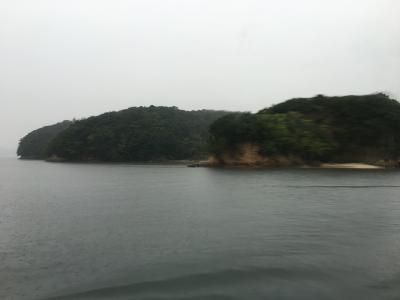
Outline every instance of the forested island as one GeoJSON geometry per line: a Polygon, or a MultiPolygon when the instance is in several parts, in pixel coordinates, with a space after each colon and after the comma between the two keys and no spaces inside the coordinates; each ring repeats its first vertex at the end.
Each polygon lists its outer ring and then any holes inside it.
{"type": "Polygon", "coordinates": [[[207,160],[203,165],[289,166],[317,166],[323,163],[345,163],[354,162],[371,164],[386,167],[398,167],[400,156],[400,103],[382,93],[368,95],[332,97],[320,95],[310,98],[295,98],[261,110],[256,113],[244,113],[206,110],[196,111],[186,111],[173,107],[135,107],[117,112],[111,112],[77,121],[67,121],[35,130],[21,139],[17,153],[22,158],[32,158],[56,161],[150,162],[158,162],[182,160],[207,160]]]}
{"type": "Polygon", "coordinates": [[[175,107],[151,107],[134,107],[116,112],[110,112],[80,120],[70,122],[66,121],[62,123],[44,127],[34,131],[21,139],[17,153],[22,158],[46,159],[52,161],[93,161],[116,162],[161,162],[179,160],[200,160],[208,157],[208,128],[213,121],[227,114],[225,111],[214,111],[210,110],[188,111],[181,110],[175,107]]]}

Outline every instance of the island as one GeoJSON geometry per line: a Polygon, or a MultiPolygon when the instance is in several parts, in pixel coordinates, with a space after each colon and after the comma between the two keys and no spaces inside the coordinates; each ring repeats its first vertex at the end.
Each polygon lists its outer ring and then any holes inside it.
{"type": "Polygon", "coordinates": [[[192,161],[191,166],[238,166],[261,167],[333,167],[337,166],[354,167],[354,163],[369,166],[392,168],[399,167],[400,155],[400,103],[382,92],[368,95],[353,95],[332,97],[321,95],[309,98],[294,98],[253,113],[205,110],[195,111],[186,111],[173,107],[135,107],[117,112],[111,112],[81,120],[67,121],[35,130],[21,139],[17,153],[22,158],[45,159],[51,161],[151,162],[192,161]]]}
{"type": "Polygon", "coordinates": [[[194,111],[181,110],[176,107],[162,107],[150,106],[148,107],[135,107],[115,112],[108,112],[100,115],[78,120],[68,121],[38,129],[28,134],[20,140],[17,153],[20,158],[39,159],[44,159],[48,161],[103,162],[161,162],[195,160],[205,159],[208,155],[208,129],[211,123],[229,113],[225,111],[202,110],[194,111]]]}

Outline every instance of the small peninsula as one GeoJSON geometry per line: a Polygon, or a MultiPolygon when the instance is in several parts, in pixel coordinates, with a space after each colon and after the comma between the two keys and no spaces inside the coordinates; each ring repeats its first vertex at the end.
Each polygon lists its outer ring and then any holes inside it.
{"type": "Polygon", "coordinates": [[[42,159],[53,161],[71,161],[128,162],[164,162],[181,160],[196,161],[206,161],[195,165],[218,166],[222,165],[279,167],[284,166],[334,167],[338,164],[362,163],[382,167],[399,167],[400,151],[400,103],[381,92],[371,95],[331,97],[320,95],[310,98],[295,98],[261,110],[256,113],[248,113],[206,110],[194,111],[186,111],[173,107],[134,107],[116,112],[111,112],[81,120],[67,121],[35,130],[21,139],[17,153],[21,158],[42,159]]]}
{"type": "Polygon", "coordinates": [[[254,114],[249,113],[231,114],[221,118],[212,124],[210,128],[210,141],[212,156],[211,163],[233,165],[292,166],[318,166],[329,163],[361,163],[385,167],[399,167],[400,149],[400,103],[379,92],[378,94],[359,96],[329,97],[321,95],[310,98],[300,98],[292,99],[262,110],[254,114]]]}

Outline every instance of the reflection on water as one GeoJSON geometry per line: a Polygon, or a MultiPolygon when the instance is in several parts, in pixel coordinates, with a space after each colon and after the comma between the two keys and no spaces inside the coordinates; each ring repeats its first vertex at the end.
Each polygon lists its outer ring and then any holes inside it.
{"type": "Polygon", "coordinates": [[[298,170],[284,169],[264,170],[187,168],[182,166],[133,165],[123,164],[54,164],[41,162],[0,159],[0,299],[397,299],[400,292],[400,172],[387,170],[298,170]]]}

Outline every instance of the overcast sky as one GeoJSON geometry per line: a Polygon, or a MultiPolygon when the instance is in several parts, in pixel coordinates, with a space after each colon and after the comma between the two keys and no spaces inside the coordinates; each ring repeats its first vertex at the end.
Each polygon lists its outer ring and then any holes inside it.
{"type": "Polygon", "coordinates": [[[400,100],[400,1],[394,0],[122,0],[0,0],[0,148],[15,148],[20,137],[34,129],[66,119],[79,118],[134,106],[162,105],[179,107],[183,109],[217,109],[254,111],[292,97],[311,96],[321,93],[329,95],[360,94],[383,91],[400,100]]]}

